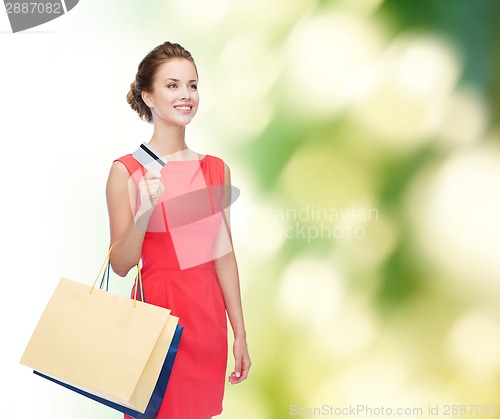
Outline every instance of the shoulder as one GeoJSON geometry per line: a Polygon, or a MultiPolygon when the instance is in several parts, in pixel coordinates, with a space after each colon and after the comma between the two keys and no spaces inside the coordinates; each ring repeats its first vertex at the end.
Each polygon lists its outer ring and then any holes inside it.
{"type": "Polygon", "coordinates": [[[202,158],[203,164],[217,179],[219,183],[230,183],[230,171],[229,167],[225,161],[221,158],[216,156],[207,154],[202,158]]]}
{"type": "Polygon", "coordinates": [[[130,154],[125,155],[114,160],[111,166],[106,188],[108,194],[114,190],[121,190],[128,185],[130,179],[132,178],[136,184],[140,181],[140,179],[143,174],[142,165],[130,154]]]}
{"type": "Polygon", "coordinates": [[[218,167],[222,169],[228,167],[224,160],[221,158],[213,155],[207,154],[206,155],[201,157],[201,160],[205,163],[211,166],[218,167]]]}
{"type": "Polygon", "coordinates": [[[133,174],[135,172],[140,169],[141,165],[132,155],[133,154],[127,154],[123,156],[114,160],[113,162],[112,169],[112,171],[114,167],[118,167],[117,171],[118,170],[122,170],[123,172],[123,168],[126,168],[129,174],[133,174]]]}
{"type": "Polygon", "coordinates": [[[218,167],[222,168],[227,167],[227,165],[225,161],[221,158],[217,156],[206,154],[203,158],[202,156],[202,161],[209,165],[218,167]]]}

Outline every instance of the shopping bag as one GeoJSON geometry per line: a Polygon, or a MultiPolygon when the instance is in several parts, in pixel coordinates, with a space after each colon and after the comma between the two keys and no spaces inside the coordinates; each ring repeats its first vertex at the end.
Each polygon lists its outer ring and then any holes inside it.
{"type": "MultiPolygon", "coordinates": [[[[92,287],[66,278],[62,278],[47,305],[37,325],[21,359],[21,363],[30,367],[47,377],[70,386],[97,397],[141,413],[145,412],[165,363],[178,323],[178,318],[169,314],[170,310],[143,302],[113,294],[95,286],[102,270],[102,267],[92,287]]],[[[142,289],[140,282],[140,270],[138,269],[135,289],[142,289]]],[[[105,264],[109,265],[109,252],[105,264]]]]}
{"type": "Polygon", "coordinates": [[[122,405],[110,401],[62,382],[54,378],[41,373],[35,370],[33,372],[38,375],[75,392],[116,410],[136,419],[156,419],[159,410],[162,403],[178,348],[183,329],[183,326],[178,325],[175,332],[159,377],[148,405],[144,413],[142,413],[122,405]]]}

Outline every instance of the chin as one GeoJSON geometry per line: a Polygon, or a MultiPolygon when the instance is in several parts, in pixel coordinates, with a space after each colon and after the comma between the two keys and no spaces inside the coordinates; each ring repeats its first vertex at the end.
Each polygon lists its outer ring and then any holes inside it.
{"type": "Polygon", "coordinates": [[[187,126],[192,120],[192,118],[188,119],[181,120],[177,119],[166,119],[162,118],[163,121],[168,125],[174,126],[183,127],[187,126]]]}
{"type": "Polygon", "coordinates": [[[181,122],[178,122],[178,125],[181,126],[185,127],[186,126],[190,124],[192,120],[191,118],[190,120],[181,122]]]}
{"type": "Polygon", "coordinates": [[[194,115],[189,118],[183,120],[179,120],[178,123],[180,125],[185,126],[191,123],[194,117],[194,115]]]}

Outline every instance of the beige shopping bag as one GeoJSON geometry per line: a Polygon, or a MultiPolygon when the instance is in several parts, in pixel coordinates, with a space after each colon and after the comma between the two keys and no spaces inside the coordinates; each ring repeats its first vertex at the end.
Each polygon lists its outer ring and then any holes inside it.
{"type": "Polygon", "coordinates": [[[47,375],[88,392],[144,413],[157,381],[178,322],[178,318],[170,315],[170,310],[110,293],[63,277],[59,283],[45,309],[21,359],[21,363],[47,375]]]}

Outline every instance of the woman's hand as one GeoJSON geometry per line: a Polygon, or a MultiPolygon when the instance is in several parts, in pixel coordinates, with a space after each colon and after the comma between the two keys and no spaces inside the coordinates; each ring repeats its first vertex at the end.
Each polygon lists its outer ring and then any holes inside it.
{"type": "Polygon", "coordinates": [[[228,378],[228,381],[232,384],[237,384],[243,381],[247,378],[249,370],[251,366],[251,360],[250,360],[246,338],[235,338],[233,346],[233,352],[235,360],[235,369],[228,378]]]}
{"type": "Polygon", "coordinates": [[[164,192],[164,186],[162,182],[162,177],[161,173],[153,171],[149,171],[142,177],[139,183],[139,191],[141,199],[141,207],[144,206],[148,209],[148,206],[154,207],[159,198],[161,197],[164,192]]]}
{"type": "Polygon", "coordinates": [[[147,224],[155,206],[164,192],[164,187],[161,173],[153,171],[149,171],[143,176],[139,182],[139,194],[141,203],[136,215],[134,218],[137,227],[144,230],[147,229],[147,224]]]}

